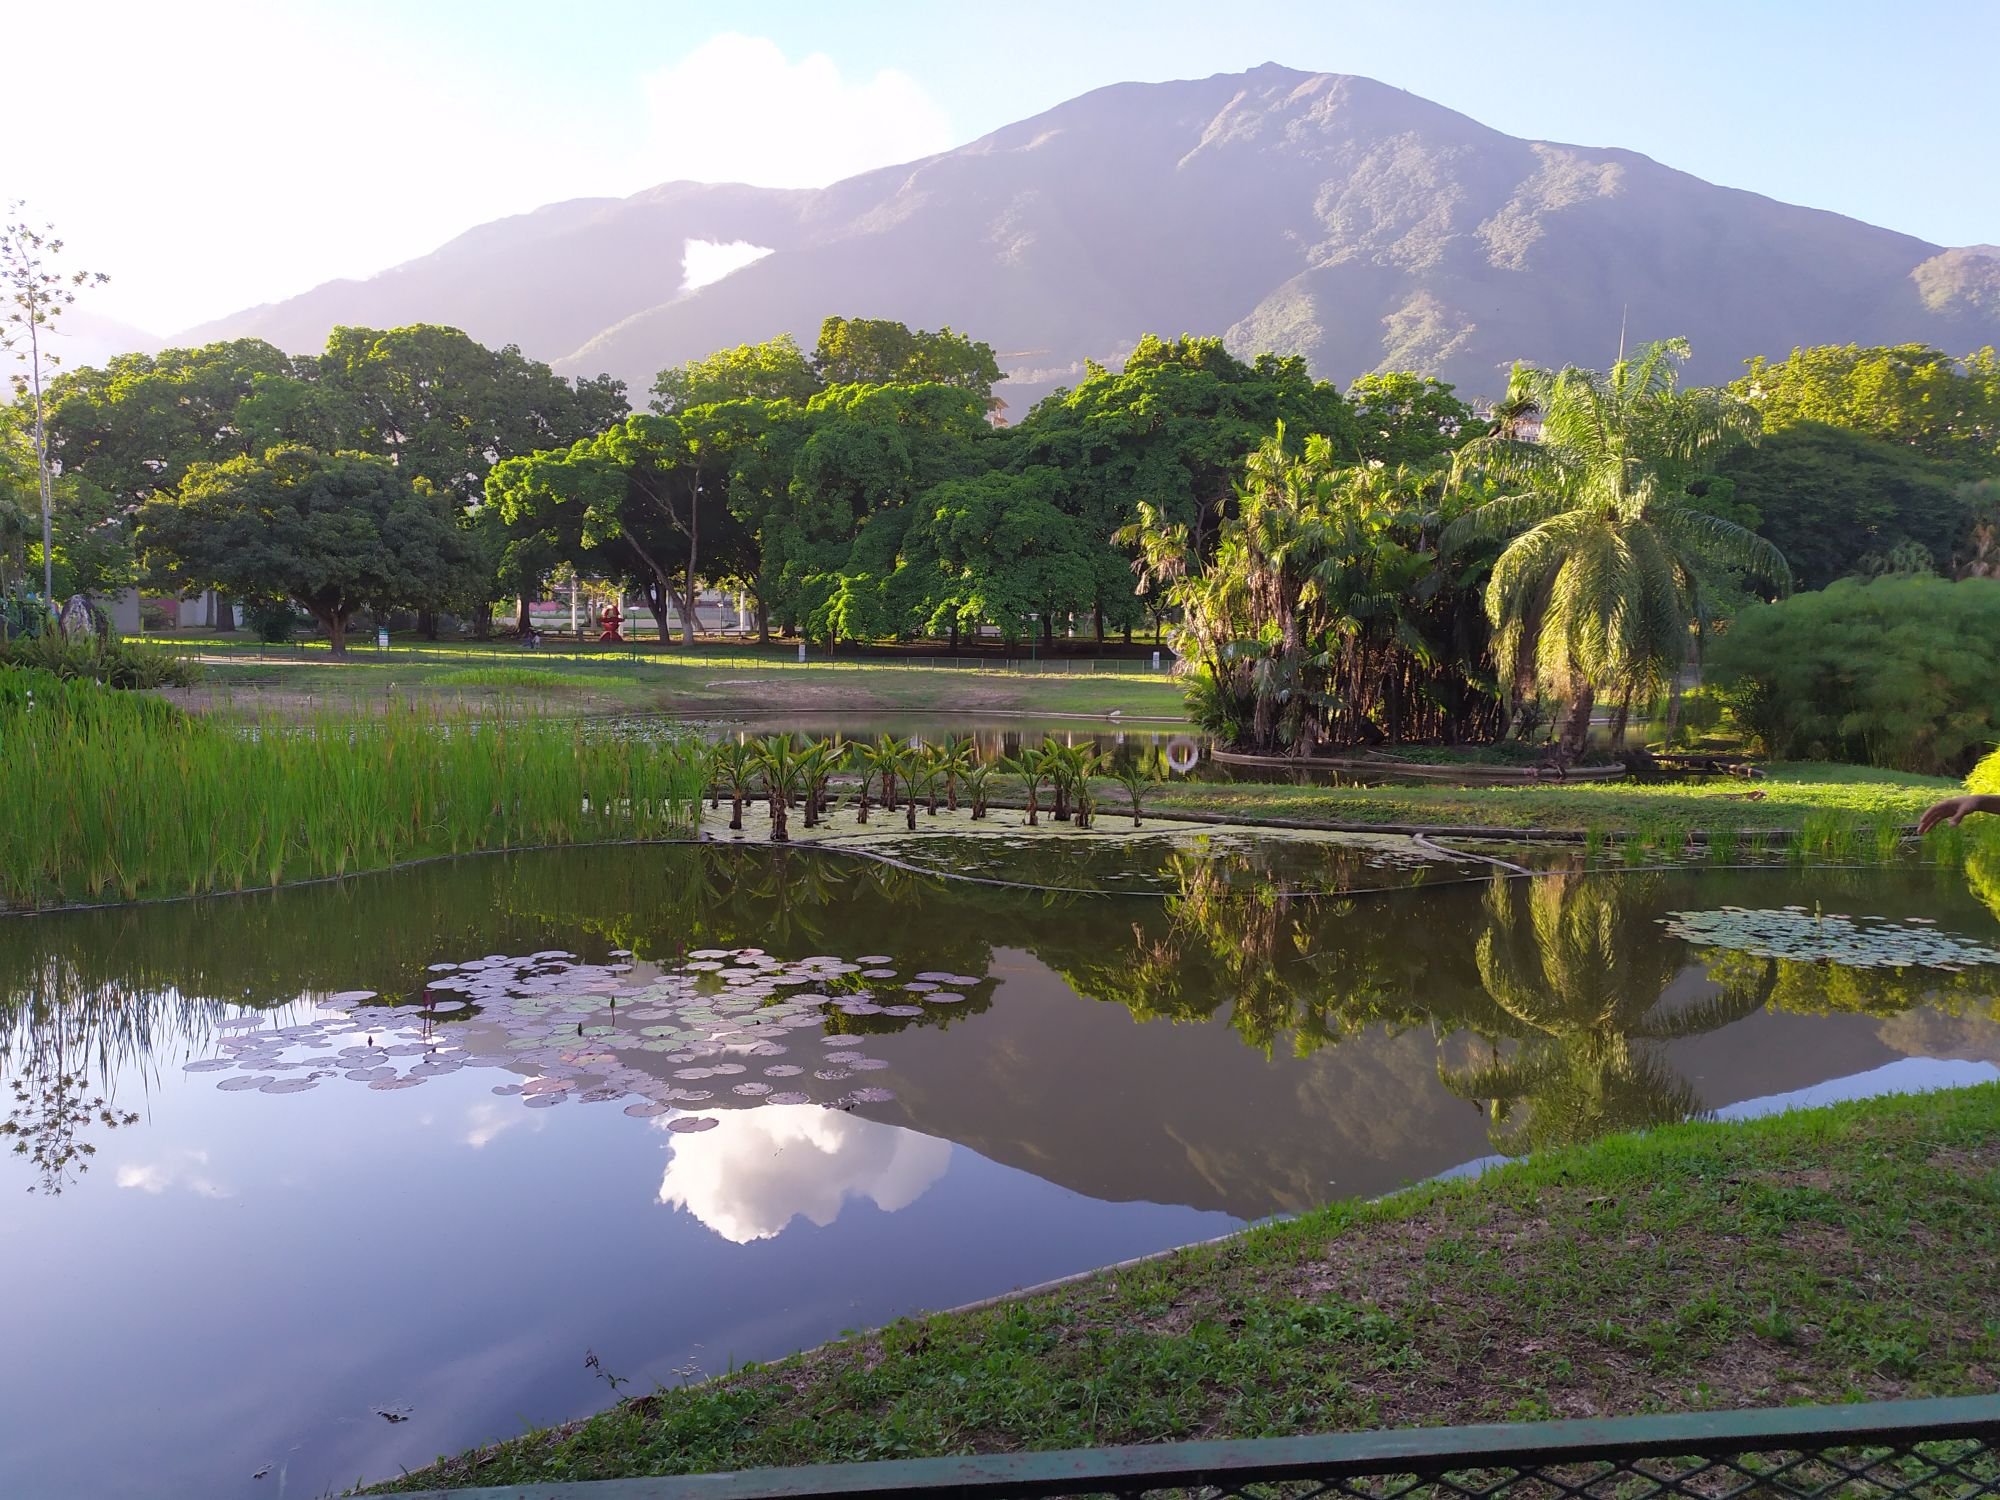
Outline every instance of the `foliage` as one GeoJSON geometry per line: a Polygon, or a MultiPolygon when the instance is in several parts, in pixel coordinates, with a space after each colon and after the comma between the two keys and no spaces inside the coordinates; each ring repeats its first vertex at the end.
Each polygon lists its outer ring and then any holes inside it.
{"type": "Polygon", "coordinates": [[[1002,377],[990,346],[944,327],[936,332],[913,331],[896,321],[877,319],[829,317],[822,322],[812,361],[813,372],[824,385],[899,385],[944,384],[969,390],[984,404],[1002,377]]]}
{"type": "Polygon", "coordinates": [[[1916,450],[1926,458],[1966,466],[1984,474],[2000,474],[2000,357],[1990,345],[1959,359],[1920,343],[1865,348],[1853,345],[1795,348],[1785,360],[1773,362],[1760,356],[1747,361],[1749,373],[1732,384],[1731,390],[1756,405],[1770,431],[1810,422],[1835,426],[1916,450]]]}
{"type": "Polygon", "coordinates": [[[471,552],[446,503],[380,458],[351,454],[328,455],[299,447],[279,447],[262,456],[194,466],[176,495],[148,502],[138,514],[139,545],[157,574],[182,589],[215,588],[240,599],[292,599],[326,628],[333,653],[344,651],[347,627],[358,610],[418,606],[453,591],[472,564],[471,552]]]}
{"type": "Polygon", "coordinates": [[[1942,569],[1968,548],[1975,524],[2000,512],[1990,500],[1982,505],[1979,487],[1967,484],[1954,466],[1940,464],[1913,447],[1818,421],[1802,420],[1765,435],[1760,444],[1727,454],[1703,485],[1704,509],[1728,507],[1784,555],[1799,587],[1821,588],[1839,577],[1873,571],[1900,548],[1915,545],[1942,569]]]}
{"type": "Polygon", "coordinates": [[[1213,557],[1204,566],[1186,526],[1172,524],[1142,501],[1139,522],[1129,533],[1143,549],[1141,590],[1161,589],[1180,617],[1174,644],[1193,683],[1189,702],[1198,722],[1259,753],[1303,752],[1318,742],[1350,744],[1418,738],[1490,739],[1502,723],[1485,671],[1485,632],[1470,598],[1464,560],[1440,558],[1436,542],[1445,499],[1440,475],[1340,462],[1331,439],[1314,433],[1300,455],[1287,450],[1283,426],[1250,457],[1234,515],[1222,520],[1213,557]]]}
{"type": "Polygon", "coordinates": [[[51,673],[61,678],[91,680],[115,689],[134,689],[190,686],[201,678],[199,665],[166,651],[128,641],[91,636],[71,640],[52,630],[42,635],[0,640],[0,668],[30,668],[51,673]]]}
{"type": "Polygon", "coordinates": [[[1716,679],[1734,692],[1738,717],[1772,755],[1851,761],[1920,772],[1958,773],[2000,738],[2000,580],[1968,580],[1954,583],[1931,577],[1886,577],[1869,582],[1839,581],[1826,590],[1747,610],[1718,642],[1712,664],[1716,679]]]}
{"type": "Polygon", "coordinates": [[[1383,372],[1361,376],[1350,385],[1347,396],[1354,409],[1357,447],[1365,458],[1392,466],[1424,465],[1446,456],[1484,431],[1476,412],[1456,396],[1450,384],[1408,372],[1383,372]]]}
{"type": "Polygon", "coordinates": [[[322,712],[302,720],[191,718],[154,699],[68,682],[59,697],[0,689],[0,742],[7,746],[9,775],[0,778],[0,906],[186,895],[355,872],[422,856],[531,845],[660,837],[687,831],[701,776],[683,742],[591,735],[575,722],[479,716],[396,705],[368,716],[322,712]]]}
{"type": "Polygon", "coordinates": [[[1678,366],[1689,354],[1685,340],[1667,340],[1646,346],[1607,371],[1515,369],[1508,402],[1534,412],[1540,431],[1529,441],[1504,425],[1459,451],[1458,473],[1475,472],[1506,490],[1454,524],[1446,543],[1505,539],[1485,590],[1500,668],[1522,697],[1533,687],[1574,697],[1566,733],[1572,751],[1581,749],[1594,694],[1652,692],[1678,672],[1690,651],[1690,632],[1707,614],[1702,585],[1724,565],[1748,570],[1783,592],[1791,581],[1784,559],[1761,537],[1690,502],[1686,491],[1723,452],[1757,438],[1757,415],[1744,401],[1717,390],[1678,388],[1678,366]]]}
{"type": "Polygon", "coordinates": [[[652,388],[654,412],[669,416],[697,407],[735,401],[807,401],[823,384],[810,359],[789,333],[761,343],[740,345],[660,372],[652,388]]]}

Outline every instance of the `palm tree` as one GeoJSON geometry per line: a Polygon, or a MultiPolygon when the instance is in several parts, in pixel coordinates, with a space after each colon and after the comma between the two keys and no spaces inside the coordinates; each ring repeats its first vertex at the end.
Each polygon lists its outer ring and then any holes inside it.
{"type": "Polygon", "coordinates": [[[1745,528],[1704,512],[1687,496],[1687,485],[1733,447],[1756,441],[1760,421],[1753,406],[1721,389],[1677,389],[1678,368],[1689,352],[1685,339],[1648,344],[1604,373],[1568,367],[1555,371],[1517,367],[1510,383],[1506,421],[1459,451],[1453,480],[1477,472],[1504,490],[1453,523],[1444,536],[1447,550],[1481,540],[1505,540],[1487,586],[1485,606],[1495,631],[1495,653],[1520,697],[1535,684],[1572,699],[1564,744],[1580,752],[1599,691],[1646,692],[1677,673],[1691,651],[1691,630],[1705,619],[1704,579],[1717,567],[1737,566],[1782,592],[1790,588],[1789,568],[1779,551],[1745,528]],[[1534,441],[1520,436],[1528,412],[1540,418],[1534,441]]]}
{"type": "Polygon", "coordinates": [[[754,762],[761,776],[767,796],[771,823],[771,842],[788,842],[788,812],[791,799],[799,791],[805,758],[794,746],[789,735],[771,735],[759,742],[754,752],[754,762]]]}
{"type": "Polygon", "coordinates": [[[1052,813],[1057,821],[1068,821],[1070,816],[1070,799],[1072,787],[1071,763],[1064,746],[1052,735],[1047,735],[1036,751],[1043,765],[1045,778],[1050,782],[1054,797],[1052,813]]]}
{"type": "Polygon", "coordinates": [[[1486,902],[1490,923],[1476,950],[1477,968],[1491,1010],[1473,1026],[1490,1037],[1516,1039],[1514,1053],[1456,1069],[1441,1068],[1442,1082],[1459,1097],[1488,1102],[1495,1146],[1509,1153],[1586,1140],[1605,1133],[1686,1120],[1702,1114],[1694,1087],[1670,1068],[1658,1044],[1712,1032],[1760,1008],[1769,994],[1770,978],[1762,972],[1728,984],[1712,997],[1673,1004],[1664,998],[1686,967],[1685,951],[1655,924],[1650,887],[1632,878],[1553,874],[1493,883],[1486,902]]]}

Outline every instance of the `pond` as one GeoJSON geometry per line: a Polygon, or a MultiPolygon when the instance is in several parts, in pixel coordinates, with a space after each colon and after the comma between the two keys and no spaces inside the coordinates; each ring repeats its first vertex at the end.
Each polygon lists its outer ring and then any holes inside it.
{"type": "Polygon", "coordinates": [[[522,1428],[582,1415],[626,1394],[773,1357],[910,1312],[941,1308],[1541,1147],[1768,1101],[1993,1078],[2000,1055],[2000,924],[1956,876],[1930,869],[1496,874],[1362,846],[1284,859],[1254,841],[1193,837],[1131,849],[1132,887],[1098,857],[1062,869],[1070,894],[943,879],[929,869],[1046,876],[1030,849],[908,843],[895,866],[851,851],[688,845],[479,858],[234,899],[0,920],[0,1059],[12,1156],[0,1161],[0,1275],[15,1289],[0,1383],[0,1494],[312,1496],[522,1428]]]}

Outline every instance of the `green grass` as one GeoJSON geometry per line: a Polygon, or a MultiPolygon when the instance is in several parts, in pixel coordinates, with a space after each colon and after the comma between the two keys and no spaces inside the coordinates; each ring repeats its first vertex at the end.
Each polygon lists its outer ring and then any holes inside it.
{"type": "Polygon", "coordinates": [[[505,1485],[776,1465],[1427,1424],[1894,1398],[1991,1390],[2000,1338],[2000,1085],[1802,1112],[1746,1124],[1680,1126],[1546,1155],[1469,1182],[1428,1186],[1375,1204],[1349,1203],[987,1310],[909,1320],[780,1362],[628,1401],[584,1423],[533,1433],[407,1476],[383,1489],[505,1485]]]}
{"type": "Polygon", "coordinates": [[[427,856],[531,845],[655,837],[688,831],[702,774],[683,743],[588,736],[577,723],[399,705],[365,715],[322,709],[300,717],[188,716],[151,697],[12,673],[0,685],[0,739],[7,773],[0,777],[0,908],[187,895],[354,872],[427,856]]]}
{"type": "Polygon", "coordinates": [[[1764,779],[1642,784],[1619,781],[1474,787],[1420,786],[1341,787],[1175,782],[1156,788],[1147,801],[1161,811],[1200,811],[1253,822],[1261,817],[1349,823],[1532,828],[1573,832],[1646,830],[1657,838],[1679,842],[1690,830],[1803,830],[1815,819],[1823,837],[1834,828],[1864,830],[1871,841],[1882,824],[1911,825],[1927,805],[1956,788],[1946,779],[1860,767],[1792,763],[1772,765],[1764,779]],[[1765,793],[1760,800],[1744,800],[1753,790],[1765,793]]]}
{"type": "Polygon", "coordinates": [[[359,646],[341,661],[315,645],[268,648],[182,635],[174,643],[206,660],[206,687],[189,700],[197,704],[261,698],[277,712],[310,700],[373,704],[394,696],[482,704],[506,694],[565,712],[660,711],[720,717],[762,717],[808,710],[836,713],[1110,714],[1183,721],[1181,688],[1163,673],[1095,670],[1083,659],[1074,671],[928,667],[888,658],[817,658],[802,667],[793,654],[749,646],[704,645],[695,651],[551,646],[534,652],[490,643],[400,643],[385,652],[359,646]]]}

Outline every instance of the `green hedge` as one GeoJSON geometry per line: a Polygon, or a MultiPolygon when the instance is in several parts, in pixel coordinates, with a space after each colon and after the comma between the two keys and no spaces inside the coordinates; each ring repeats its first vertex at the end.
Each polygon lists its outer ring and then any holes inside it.
{"type": "Polygon", "coordinates": [[[1948,581],[1930,576],[1899,576],[1864,582],[1850,580],[1745,611],[1717,643],[1710,658],[1714,678],[1731,695],[1739,721],[1774,756],[1787,759],[1839,760],[1930,774],[1961,775],[2000,740],[2000,580],[1948,581]]]}

